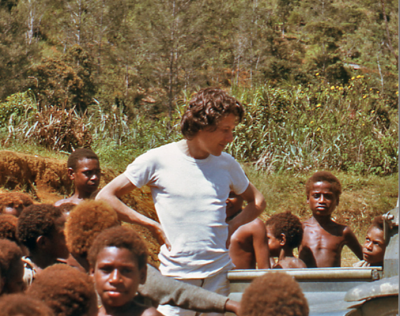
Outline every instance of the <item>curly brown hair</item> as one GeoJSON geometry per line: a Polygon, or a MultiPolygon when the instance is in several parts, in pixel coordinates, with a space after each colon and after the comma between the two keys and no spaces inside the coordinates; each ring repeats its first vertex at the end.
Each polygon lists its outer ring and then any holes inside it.
{"type": "Polygon", "coordinates": [[[63,214],[60,209],[50,204],[36,204],[28,207],[24,209],[18,219],[17,232],[18,240],[30,250],[34,250],[36,246],[36,241],[39,236],[50,236],[56,228],[56,222],[63,214]]]}
{"type": "Polygon", "coordinates": [[[12,207],[17,208],[21,206],[24,208],[29,206],[33,204],[33,200],[31,199],[29,195],[19,192],[11,192],[7,193],[0,193],[0,213],[2,213],[3,212],[5,207],[12,207]]]}
{"type": "Polygon", "coordinates": [[[268,273],[253,280],[249,287],[245,291],[243,294],[241,302],[242,302],[239,313],[240,316],[264,316],[262,315],[275,316],[287,315],[296,316],[309,316],[309,309],[307,301],[298,283],[288,274],[279,272],[268,273]]]}
{"type": "Polygon", "coordinates": [[[31,297],[25,294],[17,293],[19,294],[11,294],[5,295],[0,298],[0,308],[2,316],[16,316],[14,315],[23,316],[54,316],[52,310],[43,302],[37,299],[31,297]]]}
{"type": "Polygon", "coordinates": [[[5,214],[1,214],[0,217],[0,238],[2,238],[10,240],[15,242],[18,244],[19,242],[17,236],[17,230],[18,218],[12,215],[5,214]]]}
{"type": "Polygon", "coordinates": [[[281,234],[284,234],[286,238],[286,245],[292,249],[298,247],[301,243],[303,235],[303,230],[302,225],[299,218],[291,213],[290,210],[282,213],[276,214],[270,217],[266,222],[266,226],[271,226],[274,236],[279,239],[281,236],[281,234]]]}
{"type": "Polygon", "coordinates": [[[142,239],[132,228],[128,227],[121,226],[117,226],[108,229],[99,234],[94,241],[92,246],[89,251],[88,258],[91,267],[94,268],[96,263],[97,257],[100,251],[107,247],[111,247],[124,248],[128,249],[138,260],[138,265],[139,269],[143,268],[147,264],[147,260],[148,254],[147,247],[142,239]]]}
{"type": "Polygon", "coordinates": [[[22,256],[22,251],[18,245],[14,242],[7,239],[0,239],[0,264],[1,276],[5,276],[9,275],[14,266],[16,261],[21,260],[22,256]]]}
{"type": "Polygon", "coordinates": [[[384,227],[383,226],[384,221],[382,216],[378,216],[374,218],[370,227],[368,228],[371,229],[373,227],[375,227],[383,231],[384,227]]]}
{"type": "Polygon", "coordinates": [[[82,159],[94,159],[99,161],[98,157],[91,149],[87,148],[79,148],[72,152],[68,159],[67,164],[67,168],[71,168],[74,170],[76,169],[78,161],[82,159]]]}
{"type": "Polygon", "coordinates": [[[81,256],[86,257],[90,247],[98,234],[103,230],[120,224],[117,213],[114,210],[107,202],[88,200],[82,202],[73,209],[70,213],[65,226],[66,243],[70,252],[81,256]]]}
{"type": "Polygon", "coordinates": [[[94,285],[91,277],[75,268],[62,264],[56,264],[46,268],[34,278],[36,279],[28,289],[27,294],[42,301],[52,309],[55,315],[60,316],[82,316],[89,315],[89,313],[97,303],[97,297],[94,289],[94,285]]]}
{"type": "Polygon", "coordinates": [[[337,177],[334,176],[331,172],[325,171],[319,171],[317,172],[316,172],[307,180],[306,185],[306,192],[307,198],[308,198],[314,184],[314,183],[319,182],[327,182],[331,184],[331,189],[337,199],[339,199],[340,196],[342,192],[342,187],[340,182],[337,177]]]}
{"type": "Polygon", "coordinates": [[[222,117],[229,114],[234,114],[239,122],[243,119],[244,113],[244,109],[241,103],[234,98],[230,96],[223,90],[216,88],[206,88],[199,91],[192,99],[189,103],[189,105],[181,120],[181,131],[186,139],[192,139],[197,133],[199,131],[207,127],[216,127],[222,117]]]}

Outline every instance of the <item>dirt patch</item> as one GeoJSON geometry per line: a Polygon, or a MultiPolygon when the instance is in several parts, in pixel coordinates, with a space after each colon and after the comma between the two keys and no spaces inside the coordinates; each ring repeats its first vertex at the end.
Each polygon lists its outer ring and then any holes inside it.
{"type": "MultiPolygon", "coordinates": [[[[38,203],[53,203],[68,196],[72,193],[72,183],[67,174],[66,160],[60,160],[52,158],[47,158],[26,154],[9,151],[0,151],[0,192],[13,191],[20,191],[28,194],[38,203]]],[[[124,202],[140,213],[150,218],[158,221],[151,195],[150,187],[134,190],[123,198],[124,202]]],[[[138,232],[145,240],[149,249],[150,257],[150,263],[158,266],[159,262],[157,256],[160,246],[148,229],[139,225],[133,225],[138,232]]],[[[107,169],[103,169],[100,187],[104,186],[118,175],[113,170],[107,169]]]]}

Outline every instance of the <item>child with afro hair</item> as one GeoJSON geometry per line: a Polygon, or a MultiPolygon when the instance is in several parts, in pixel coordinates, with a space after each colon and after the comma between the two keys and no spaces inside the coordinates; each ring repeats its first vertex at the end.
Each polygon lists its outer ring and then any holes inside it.
{"type": "Polygon", "coordinates": [[[2,316],[54,316],[52,310],[44,303],[25,294],[8,294],[10,295],[5,295],[0,298],[0,308],[2,316]]]}
{"type": "Polygon", "coordinates": [[[23,209],[33,204],[33,200],[26,194],[18,192],[11,192],[9,193],[1,193],[0,196],[0,213],[5,214],[13,215],[14,216],[19,217],[23,209]]]}
{"type": "Polygon", "coordinates": [[[5,294],[18,293],[23,291],[25,289],[25,285],[23,280],[24,270],[24,266],[22,260],[22,252],[16,243],[6,239],[0,239],[0,268],[2,279],[2,284],[3,286],[1,294],[5,294]]]}
{"type": "Polygon", "coordinates": [[[24,279],[27,285],[30,285],[35,277],[35,275],[45,268],[53,264],[60,262],[61,259],[67,259],[69,254],[65,240],[64,231],[65,217],[59,208],[49,204],[32,205],[23,210],[23,211],[18,219],[17,236],[20,242],[29,249],[29,255],[23,258],[25,265],[25,270],[24,279]]]}
{"type": "Polygon", "coordinates": [[[97,298],[92,279],[88,275],[77,270],[67,265],[61,264],[55,264],[43,270],[36,278],[27,291],[28,295],[41,301],[51,308],[55,316],[96,316],[98,311],[97,304],[97,298]]]}
{"type": "Polygon", "coordinates": [[[303,260],[307,267],[341,267],[341,251],[346,244],[352,252],[360,259],[362,259],[362,250],[361,246],[352,230],[347,226],[336,223],[332,218],[332,214],[339,203],[340,194],[342,190],[340,181],[331,173],[326,171],[320,171],[313,174],[306,182],[306,188],[307,202],[312,213],[312,217],[303,222],[303,230],[304,230],[302,243],[299,250],[299,258],[303,260]]]}
{"type": "Polygon", "coordinates": [[[83,201],[72,210],[67,220],[65,227],[66,242],[70,255],[66,263],[77,268],[83,272],[89,272],[89,264],[87,260],[88,252],[96,236],[103,230],[120,224],[117,214],[107,202],[88,200],[87,201],[83,201]]]}
{"type": "Polygon", "coordinates": [[[367,232],[364,244],[363,245],[363,260],[358,262],[353,265],[355,267],[362,267],[377,266],[382,267],[386,248],[386,242],[384,238],[384,221],[382,216],[376,216],[373,221],[367,232]]]}
{"type": "Polygon", "coordinates": [[[90,249],[88,257],[91,268],[91,274],[95,283],[96,290],[99,295],[102,302],[100,309],[99,315],[121,316],[130,314],[140,316],[140,315],[153,316],[163,316],[153,307],[148,307],[135,301],[139,285],[145,283],[147,272],[147,248],[143,240],[132,229],[127,227],[118,226],[107,229],[97,236],[90,249]]]}
{"type": "Polygon", "coordinates": [[[276,214],[269,218],[266,223],[266,228],[269,248],[271,257],[278,257],[278,261],[272,263],[272,268],[280,268],[284,269],[293,268],[307,268],[303,261],[293,256],[293,249],[299,247],[302,241],[303,231],[302,225],[298,217],[294,215],[289,211],[287,212],[276,214]]]}
{"type": "Polygon", "coordinates": [[[283,315],[300,316],[309,316],[309,309],[307,301],[298,283],[288,274],[279,272],[280,273],[268,273],[253,280],[248,288],[243,292],[241,308],[238,315],[241,316],[279,316],[283,315]]]}
{"type": "Polygon", "coordinates": [[[98,157],[91,149],[85,148],[78,148],[69,156],[67,164],[69,178],[74,182],[74,193],[71,197],[57,201],[54,205],[59,206],[66,203],[71,203],[77,205],[85,199],[93,199],[96,194],[100,183],[101,171],[98,157]]]}

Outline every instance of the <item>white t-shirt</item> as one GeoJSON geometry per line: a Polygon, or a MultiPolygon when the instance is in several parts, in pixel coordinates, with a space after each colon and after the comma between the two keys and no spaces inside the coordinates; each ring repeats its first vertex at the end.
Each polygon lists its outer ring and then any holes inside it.
{"type": "Polygon", "coordinates": [[[226,153],[216,156],[210,155],[205,159],[195,159],[186,155],[181,151],[176,143],[171,143],[149,151],[139,157],[131,164],[127,168],[124,174],[136,187],[141,187],[146,184],[150,186],[157,213],[162,227],[172,247],[171,252],[163,245],[159,253],[160,265],[160,270],[163,275],[184,279],[204,278],[232,268],[233,266],[226,247],[226,242],[228,235],[228,226],[225,221],[226,215],[226,200],[231,190],[240,195],[247,189],[249,182],[240,166],[233,157],[226,153]]]}

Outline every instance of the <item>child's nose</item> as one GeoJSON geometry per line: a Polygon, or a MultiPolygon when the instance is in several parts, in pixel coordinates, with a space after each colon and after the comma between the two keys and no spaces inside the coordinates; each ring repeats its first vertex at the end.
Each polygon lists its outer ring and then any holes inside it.
{"type": "Polygon", "coordinates": [[[372,250],[372,242],[370,241],[371,242],[366,242],[365,244],[365,248],[369,250],[372,250]]]}
{"type": "Polygon", "coordinates": [[[113,271],[110,276],[110,282],[119,282],[121,276],[118,270],[116,269],[114,270],[113,271]]]}

